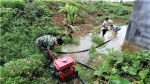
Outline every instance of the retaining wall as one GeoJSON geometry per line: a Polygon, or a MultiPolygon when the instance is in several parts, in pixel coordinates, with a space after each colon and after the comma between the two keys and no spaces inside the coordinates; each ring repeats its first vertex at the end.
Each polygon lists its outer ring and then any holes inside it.
{"type": "Polygon", "coordinates": [[[126,34],[122,48],[122,50],[127,49],[131,50],[129,51],[145,50],[150,50],[150,0],[135,0],[133,9],[132,14],[130,18],[130,20],[127,30],[126,34]]]}

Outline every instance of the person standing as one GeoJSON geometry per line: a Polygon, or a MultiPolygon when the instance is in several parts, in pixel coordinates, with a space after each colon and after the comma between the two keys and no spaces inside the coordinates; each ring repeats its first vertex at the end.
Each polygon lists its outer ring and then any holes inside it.
{"type": "Polygon", "coordinates": [[[110,18],[106,17],[103,23],[102,34],[103,39],[105,37],[103,36],[107,33],[105,32],[108,31],[108,21],[109,19],[110,18]]]}
{"type": "Polygon", "coordinates": [[[63,44],[63,40],[60,38],[56,39],[56,37],[54,37],[51,35],[44,35],[46,36],[42,36],[36,39],[35,44],[44,54],[45,57],[49,63],[51,63],[55,60],[54,53],[54,47],[57,46],[62,45],[63,44]]]}

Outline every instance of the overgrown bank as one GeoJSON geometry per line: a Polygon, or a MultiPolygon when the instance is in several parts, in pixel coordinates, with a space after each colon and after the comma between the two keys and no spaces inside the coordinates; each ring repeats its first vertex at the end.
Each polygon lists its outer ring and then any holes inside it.
{"type": "MultiPolygon", "coordinates": [[[[73,25],[76,26],[76,32],[73,34],[75,38],[79,38],[79,36],[78,34],[79,32],[81,37],[86,35],[90,32],[94,32],[98,33],[99,32],[101,27],[102,27],[102,23],[105,18],[108,17],[112,20],[114,21],[113,24],[118,25],[123,25],[128,23],[131,13],[133,6],[133,2],[125,3],[118,3],[106,2],[102,1],[96,2],[76,1],[58,1],[60,0],[55,1],[51,0],[52,1],[44,1],[45,5],[53,12],[52,17],[52,22],[56,25],[57,25],[63,29],[66,29],[66,26],[64,26],[68,23],[73,25]]],[[[64,32],[66,32],[65,30],[64,32]]]]}
{"type": "MultiPolygon", "coordinates": [[[[52,79],[48,68],[44,66],[46,60],[41,52],[34,46],[34,42],[37,37],[47,34],[52,34],[58,37],[62,33],[66,32],[66,21],[64,20],[60,26],[56,24],[54,25],[55,22],[52,22],[52,17],[56,15],[60,9],[59,7],[65,7],[66,2],[53,2],[49,1],[43,2],[36,0],[2,0],[0,6],[1,11],[0,12],[1,17],[0,28],[1,40],[0,51],[1,49],[0,58],[1,62],[0,71],[0,82],[3,84],[10,84],[14,83],[19,84],[35,84],[39,83],[44,84],[55,84],[55,79],[52,79]]],[[[146,68],[149,67],[149,56],[148,58],[149,53],[141,52],[143,53],[137,53],[131,58],[133,53],[125,52],[119,52],[115,58],[112,57],[108,60],[106,59],[102,65],[96,65],[102,67],[93,67],[99,71],[93,72],[81,66],[77,65],[75,67],[80,70],[80,74],[85,81],[90,84],[97,82],[102,83],[107,83],[111,81],[114,84],[114,81],[117,82],[121,80],[127,81],[127,79],[119,79],[124,72],[123,78],[131,75],[132,80],[128,79],[132,82],[137,81],[147,81],[149,74],[149,69],[146,68]],[[143,66],[142,69],[139,69],[140,63],[146,58],[148,64],[143,66]],[[128,61],[130,60],[136,59],[135,65],[130,65],[130,63],[134,63],[134,61],[128,61]],[[109,64],[108,63],[115,64],[110,66],[114,68],[108,68],[109,64]],[[124,62],[127,61],[122,59],[129,59],[128,60],[125,66],[124,62]],[[90,73],[84,75],[85,71],[90,73]],[[127,72],[127,70],[131,70],[133,72],[127,72]],[[141,74],[136,77],[136,73],[141,74]],[[123,66],[123,69],[119,67],[117,66],[123,66]],[[95,79],[91,78],[97,76],[95,79]],[[139,56],[143,56],[140,59],[139,56]],[[129,56],[128,58],[123,57],[129,56]],[[133,76],[135,78],[132,78],[132,74],[133,76]],[[135,56],[138,54],[138,57],[135,56]],[[142,59],[141,61],[137,60],[142,59]]],[[[79,10],[76,17],[73,22],[76,27],[77,24],[77,30],[75,30],[75,34],[78,34],[80,32],[85,32],[84,35],[90,32],[87,30],[93,30],[97,31],[101,28],[101,24],[104,18],[108,16],[116,23],[118,18],[120,20],[117,22],[123,21],[123,24],[128,22],[131,11],[129,11],[127,6],[123,7],[121,6],[127,5],[126,3],[118,4],[119,3],[101,2],[97,3],[79,2],[75,2],[72,0],[69,3],[69,4],[77,7],[79,10]],[[97,10],[98,7],[100,11],[94,11],[97,10]]],[[[66,44],[73,41],[70,38],[64,36],[63,38],[66,44]]],[[[99,52],[94,53],[91,47],[91,57],[94,57],[100,54],[99,52]]],[[[65,15],[63,12],[59,12],[61,15],[65,15]]],[[[78,43],[77,39],[72,43],[78,43]]],[[[132,9],[132,4],[128,7],[132,9]]],[[[61,48],[56,48],[56,50],[61,50],[61,48]]],[[[59,17],[57,21],[60,21],[59,17]]],[[[70,22],[69,18],[67,22],[70,22]]],[[[108,57],[105,54],[104,57],[108,57]]],[[[94,65],[89,65],[92,66],[94,65]]]]}

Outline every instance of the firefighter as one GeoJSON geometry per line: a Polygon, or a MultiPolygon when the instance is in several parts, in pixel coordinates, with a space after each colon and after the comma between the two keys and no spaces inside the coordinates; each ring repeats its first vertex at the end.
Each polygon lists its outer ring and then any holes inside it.
{"type": "Polygon", "coordinates": [[[63,44],[63,40],[60,38],[56,39],[56,37],[54,37],[51,35],[44,35],[46,36],[42,36],[36,39],[35,44],[40,50],[41,51],[45,54],[44,55],[46,58],[49,64],[50,63],[51,64],[55,59],[53,49],[54,51],[54,46],[58,46],[63,44]]]}

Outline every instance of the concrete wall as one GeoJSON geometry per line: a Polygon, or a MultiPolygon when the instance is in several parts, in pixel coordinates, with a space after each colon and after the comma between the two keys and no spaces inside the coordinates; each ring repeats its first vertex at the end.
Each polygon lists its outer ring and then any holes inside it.
{"type": "Polygon", "coordinates": [[[132,14],[130,18],[130,20],[126,34],[122,48],[122,50],[127,49],[131,50],[129,51],[144,50],[150,50],[150,0],[135,0],[132,14]]]}

